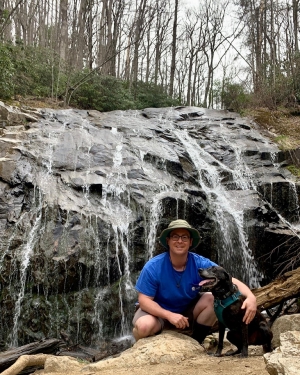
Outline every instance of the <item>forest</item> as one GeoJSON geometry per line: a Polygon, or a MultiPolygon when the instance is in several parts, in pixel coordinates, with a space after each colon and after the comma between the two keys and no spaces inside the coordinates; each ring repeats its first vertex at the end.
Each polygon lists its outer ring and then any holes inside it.
{"type": "Polygon", "coordinates": [[[18,99],[29,96],[37,98],[50,98],[61,103],[85,109],[93,108],[102,111],[183,105],[201,106],[208,108],[224,108],[242,112],[243,108],[259,106],[274,109],[280,106],[296,107],[300,98],[299,13],[299,0],[88,0],[0,0],[0,100],[18,99]]]}

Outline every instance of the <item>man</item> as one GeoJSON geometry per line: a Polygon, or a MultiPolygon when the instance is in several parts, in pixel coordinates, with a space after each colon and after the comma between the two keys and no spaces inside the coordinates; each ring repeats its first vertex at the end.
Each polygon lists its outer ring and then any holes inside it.
{"type": "MultiPolygon", "coordinates": [[[[133,321],[133,334],[136,340],[159,333],[167,326],[175,327],[181,330],[187,329],[192,322],[187,318],[188,310],[192,310],[193,324],[193,332],[192,337],[201,344],[206,336],[210,333],[212,327],[216,320],[213,303],[213,297],[211,293],[203,293],[199,299],[199,283],[201,279],[198,273],[198,268],[206,268],[217,265],[208,259],[189,251],[197,247],[200,241],[200,235],[198,231],[190,226],[185,220],[175,220],[170,223],[167,229],[163,230],[159,238],[160,242],[168,251],[149,260],[143,268],[136,285],[138,293],[139,308],[136,312],[133,321]]],[[[255,297],[247,286],[233,277],[233,283],[235,283],[240,291],[246,298],[242,307],[246,309],[244,320],[248,325],[254,317],[257,307],[255,297]]]]}

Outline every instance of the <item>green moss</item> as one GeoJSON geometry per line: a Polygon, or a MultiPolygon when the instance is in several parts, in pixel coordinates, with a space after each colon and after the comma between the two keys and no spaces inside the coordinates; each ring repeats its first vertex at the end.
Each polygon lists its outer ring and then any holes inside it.
{"type": "Polygon", "coordinates": [[[290,172],[298,178],[300,178],[300,168],[299,168],[294,165],[289,165],[287,168],[290,172]]]}
{"type": "Polygon", "coordinates": [[[289,150],[291,150],[295,148],[295,145],[292,138],[290,136],[286,135],[280,135],[276,137],[275,136],[274,140],[278,145],[280,149],[284,151],[289,150]]]}
{"type": "Polygon", "coordinates": [[[76,358],[77,362],[81,364],[90,364],[90,362],[81,358],[76,358]]]}

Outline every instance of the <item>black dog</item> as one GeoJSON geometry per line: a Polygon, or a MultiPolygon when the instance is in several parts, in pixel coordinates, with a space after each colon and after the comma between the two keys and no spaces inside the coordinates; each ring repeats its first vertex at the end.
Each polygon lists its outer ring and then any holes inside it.
{"type": "Polygon", "coordinates": [[[241,357],[248,357],[248,345],[263,345],[264,351],[269,353],[272,349],[271,342],[273,335],[265,319],[259,311],[257,311],[255,317],[248,325],[243,322],[243,317],[245,313],[245,309],[242,310],[241,307],[245,298],[238,290],[237,286],[232,283],[232,277],[221,267],[215,266],[205,269],[198,269],[200,277],[205,280],[200,282],[201,288],[201,292],[211,292],[215,300],[215,311],[218,318],[219,334],[219,342],[215,356],[221,356],[225,331],[226,326],[228,328],[227,337],[228,341],[237,347],[237,350],[227,355],[240,354],[241,357]]]}

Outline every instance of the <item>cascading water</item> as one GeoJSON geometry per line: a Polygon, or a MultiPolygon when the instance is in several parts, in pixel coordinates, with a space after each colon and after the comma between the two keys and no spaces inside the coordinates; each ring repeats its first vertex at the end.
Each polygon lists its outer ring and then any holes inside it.
{"type": "Polygon", "coordinates": [[[298,186],[282,168],[278,158],[279,150],[240,119],[227,119],[224,113],[195,108],[137,110],[106,113],[65,110],[55,112],[44,110],[36,123],[19,130],[20,134],[0,138],[5,154],[1,154],[0,185],[3,199],[0,203],[0,230],[3,238],[0,256],[0,284],[1,298],[0,339],[10,345],[22,344],[45,337],[70,336],[70,342],[99,347],[104,339],[129,335],[136,296],[134,284],[142,267],[147,260],[163,250],[157,243],[158,233],[172,220],[179,218],[186,219],[201,232],[202,240],[198,251],[225,266],[229,271],[252,287],[260,285],[259,265],[254,255],[257,250],[253,234],[257,228],[265,228],[265,221],[258,222],[257,211],[264,213],[266,202],[277,209],[283,225],[289,225],[284,218],[293,216],[294,226],[299,221],[298,186]],[[280,196],[285,196],[285,202],[280,205],[280,196]],[[266,162],[262,155],[270,155],[266,162]]]}
{"type": "Polygon", "coordinates": [[[20,266],[19,270],[20,274],[18,284],[19,289],[14,292],[18,294],[15,303],[15,308],[13,316],[13,326],[11,340],[11,346],[15,347],[18,346],[18,327],[19,319],[21,312],[21,305],[23,301],[25,293],[28,268],[30,263],[31,255],[32,255],[35,243],[37,240],[37,234],[40,229],[42,213],[42,198],[40,190],[38,193],[38,204],[36,210],[33,211],[34,214],[31,220],[33,220],[33,224],[31,229],[26,237],[26,241],[21,249],[20,256],[20,266]]]}
{"type": "MultiPolygon", "coordinates": [[[[235,198],[229,195],[221,182],[220,173],[215,164],[228,170],[230,169],[214,158],[200,147],[196,141],[188,135],[187,131],[175,130],[174,132],[185,147],[196,167],[199,175],[199,184],[205,192],[211,204],[211,211],[219,228],[217,232],[218,239],[217,243],[219,254],[219,263],[223,265],[226,269],[232,269],[238,278],[243,279],[243,275],[247,275],[244,281],[251,287],[259,287],[258,274],[254,260],[248,247],[248,242],[243,223],[243,211],[235,207],[234,202],[235,198]],[[240,250],[237,255],[237,248],[240,250]]],[[[238,185],[247,187],[252,183],[245,184],[244,179],[234,180],[238,185]]],[[[237,177],[245,174],[235,171],[229,171],[237,177]]],[[[242,163],[238,163],[239,169],[242,163]]]]}

